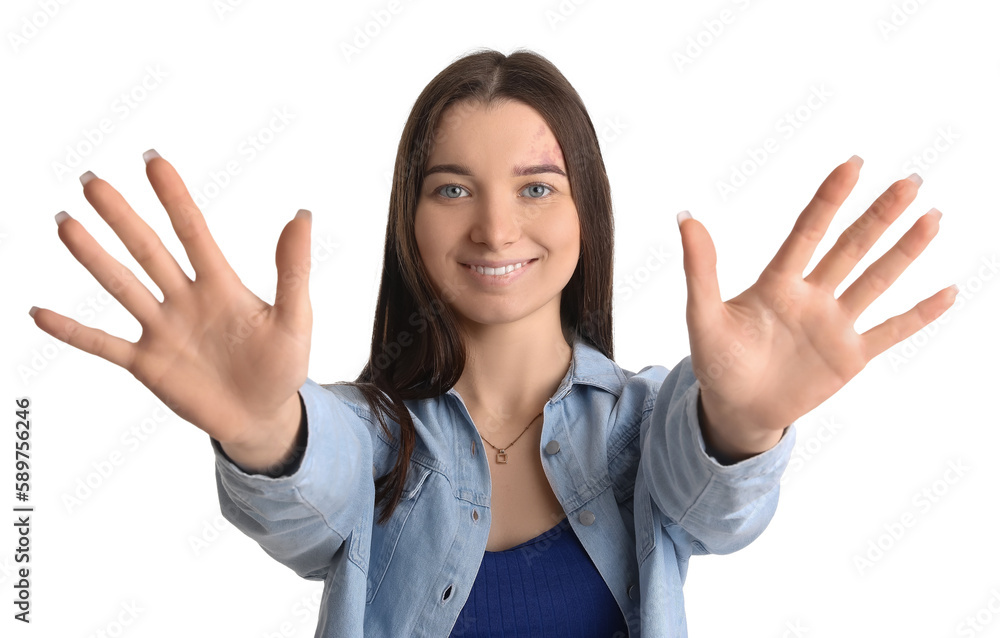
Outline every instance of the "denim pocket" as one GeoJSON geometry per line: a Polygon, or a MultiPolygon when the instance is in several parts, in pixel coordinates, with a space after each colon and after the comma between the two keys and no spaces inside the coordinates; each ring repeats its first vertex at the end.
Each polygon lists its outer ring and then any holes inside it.
{"type": "Polygon", "coordinates": [[[383,525],[373,524],[371,536],[371,559],[367,576],[367,596],[366,601],[369,605],[376,596],[387,569],[392,560],[399,539],[407,520],[417,501],[423,485],[431,470],[419,465],[411,465],[404,484],[404,489],[399,502],[389,521],[383,525]]]}
{"type": "Polygon", "coordinates": [[[654,525],[653,506],[652,499],[645,482],[645,476],[640,468],[637,477],[633,503],[634,511],[636,543],[638,564],[642,565],[646,558],[656,545],[656,539],[659,532],[658,525],[654,525]]]}

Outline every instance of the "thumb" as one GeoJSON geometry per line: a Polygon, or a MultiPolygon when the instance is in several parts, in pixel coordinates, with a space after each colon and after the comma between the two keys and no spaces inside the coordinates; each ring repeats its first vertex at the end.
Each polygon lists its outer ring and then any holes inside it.
{"type": "Polygon", "coordinates": [[[706,228],[698,221],[692,218],[688,211],[683,211],[677,215],[682,242],[683,260],[687,291],[687,300],[688,318],[714,312],[722,303],[716,268],[717,257],[714,245],[706,228]]]}
{"type": "Polygon", "coordinates": [[[293,220],[288,222],[279,237],[275,260],[278,276],[274,307],[278,320],[287,325],[295,332],[307,332],[311,330],[311,308],[308,291],[308,281],[311,265],[310,240],[312,216],[310,210],[300,209],[293,220]]]}

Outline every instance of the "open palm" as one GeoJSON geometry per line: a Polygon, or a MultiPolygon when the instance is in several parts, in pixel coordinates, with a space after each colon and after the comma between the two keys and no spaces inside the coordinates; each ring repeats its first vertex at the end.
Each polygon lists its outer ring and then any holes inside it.
{"type": "Polygon", "coordinates": [[[222,254],[208,230],[205,221],[173,167],[154,152],[146,167],[148,179],[167,213],[195,272],[195,281],[190,280],[157,236],[109,183],[96,177],[86,182],[83,193],[162,292],[161,303],[131,272],[103,249],[78,221],[60,212],[59,236],[76,259],[139,321],[143,332],[135,344],[84,325],[51,310],[37,309],[32,315],[37,326],[56,338],[128,370],[172,410],[219,441],[242,444],[262,435],[259,429],[299,409],[297,391],[306,379],[312,320],[308,292],[310,215],[304,210],[285,226],[278,243],[276,258],[279,279],[274,307],[264,302],[243,285],[222,254]]]}
{"type": "Polygon", "coordinates": [[[914,199],[920,183],[906,178],[893,183],[839,238],[831,249],[805,278],[802,274],[834,216],[857,182],[861,161],[848,161],[833,170],[797,219],[790,234],[754,284],[736,297],[722,303],[716,272],[716,252],[708,232],[701,223],[691,218],[680,223],[688,294],[687,315],[693,367],[699,381],[704,412],[731,432],[778,432],[828,399],[864,368],[871,359],[939,317],[954,301],[956,290],[947,287],[911,308],[859,335],[853,327],[860,314],[887,289],[929,243],[938,230],[940,212],[935,209],[920,217],[892,248],[872,264],[837,298],[833,292],[882,234],[914,199]]]}

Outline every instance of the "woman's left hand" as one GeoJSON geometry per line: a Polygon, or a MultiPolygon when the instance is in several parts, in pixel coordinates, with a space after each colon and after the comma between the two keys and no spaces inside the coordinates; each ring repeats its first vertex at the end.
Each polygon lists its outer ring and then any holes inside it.
{"type": "Polygon", "coordinates": [[[879,354],[928,325],[953,304],[958,289],[948,287],[860,335],[853,327],[860,314],[895,281],[937,234],[940,212],[933,208],[918,219],[891,249],[866,269],[838,298],[834,291],[887,228],[917,196],[920,178],[895,181],[838,239],[836,243],[807,276],[802,275],[833,217],[858,181],[861,158],[841,164],[827,177],[796,221],[791,232],[752,287],[722,303],[716,272],[716,251],[706,228],[695,219],[686,219],[680,224],[687,290],[687,319],[693,368],[700,385],[706,442],[727,457],[741,459],[773,447],[787,426],[831,397],[879,354]]]}

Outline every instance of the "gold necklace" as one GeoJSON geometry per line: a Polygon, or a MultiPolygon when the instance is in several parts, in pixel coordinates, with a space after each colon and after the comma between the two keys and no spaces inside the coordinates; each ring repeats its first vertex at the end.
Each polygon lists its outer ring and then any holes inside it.
{"type": "Polygon", "coordinates": [[[513,445],[526,431],[534,421],[536,419],[544,413],[541,412],[532,419],[522,432],[515,440],[503,448],[498,448],[488,441],[480,434],[481,438],[498,451],[496,457],[496,463],[501,464],[505,464],[508,462],[506,449],[513,445]]]}

